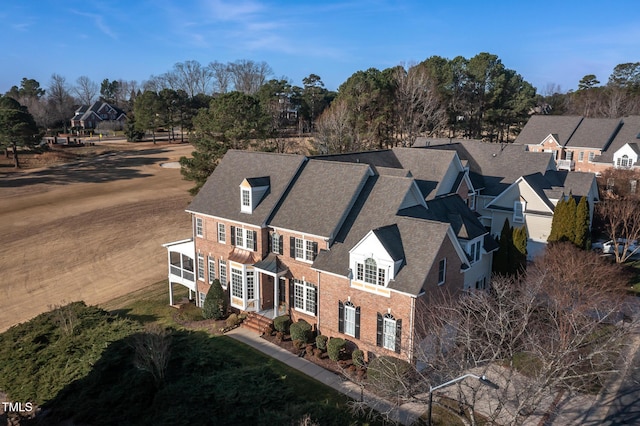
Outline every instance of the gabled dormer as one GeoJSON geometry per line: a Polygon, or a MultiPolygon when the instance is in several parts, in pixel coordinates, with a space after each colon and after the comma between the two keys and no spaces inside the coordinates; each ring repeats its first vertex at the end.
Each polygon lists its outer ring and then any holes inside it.
{"type": "Polygon", "coordinates": [[[270,178],[268,177],[245,178],[240,185],[240,200],[241,212],[251,214],[253,211],[268,192],[270,185],[270,178]]]}
{"type": "Polygon", "coordinates": [[[393,280],[406,261],[400,232],[396,224],[370,230],[349,252],[349,263],[353,282],[364,285],[366,289],[373,290],[377,287],[386,288],[390,280],[393,280]]]}
{"type": "Polygon", "coordinates": [[[540,145],[548,149],[557,148],[561,146],[558,134],[557,134],[551,133],[553,134],[550,134],[541,141],[539,145],[540,145]]]}

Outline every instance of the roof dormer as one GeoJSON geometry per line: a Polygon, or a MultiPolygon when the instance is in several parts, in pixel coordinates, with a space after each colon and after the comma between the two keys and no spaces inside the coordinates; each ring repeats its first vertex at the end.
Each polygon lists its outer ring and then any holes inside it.
{"type": "Polygon", "coordinates": [[[268,192],[270,184],[270,180],[268,176],[267,177],[245,178],[240,185],[240,200],[241,212],[251,214],[253,211],[268,192]]]}
{"type": "Polygon", "coordinates": [[[350,250],[350,268],[352,272],[354,280],[367,284],[387,287],[389,280],[393,280],[400,269],[404,265],[405,257],[400,234],[399,228],[395,224],[372,230],[359,242],[350,250]]]}

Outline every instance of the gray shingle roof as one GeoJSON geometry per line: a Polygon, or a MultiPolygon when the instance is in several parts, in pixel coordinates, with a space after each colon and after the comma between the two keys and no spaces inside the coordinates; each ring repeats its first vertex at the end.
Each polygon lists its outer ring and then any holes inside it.
{"type": "Polygon", "coordinates": [[[321,251],[313,265],[314,268],[346,276],[349,268],[349,250],[357,244],[370,230],[388,227],[389,232],[395,227],[400,236],[400,241],[405,257],[405,264],[399,271],[394,280],[389,283],[389,288],[417,296],[421,291],[429,271],[436,260],[436,256],[447,235],[449,224],[424,219],[398,215],[399,208],[413,183],[413,179],[387,176],[371,176],[368,181],[359,198],[340,231],[337,238],[330,251],[321,251]]]}
{"type": "Polygon", "coordinates": [[[344,219],[371,171],[370,167],[366,164],[317,160],[311,159],[305,165],[282,203],[277,209],[270,223],[272,226],[331,238],[335,236],[337,229],[344,219]]]}
{"type": "Polygon", "coordinates": [[[607,148],[620,127],[621,119],[597,118],[584,118],[580,123],[576,130],[569,140],[565,145],[566,147],[577,148],[593,148],[603,150],[607,148]]]}
{"type": "Polygon", "coordinates": [[[543,115],[532,115],[514,142],[518,144],[529,145],[540,144],[550,133],[557,137],[559,145],[564,146],[570,140],[573,134],[583,120],[583,116],[565,116],[543,115]]]}
{"type": "Polygon", "coordinates": [[[594,173],[561,171],[547,171],[544,176],[546,180],[550,183],[551,187],[550,189],[545,189],[545,194],[552,199],[558,199],[561,194],[567,195],[570,193],[574,196],[578,197],[587,196],[592,187],[595,177],[594,173]]]}
{"type": "Polygon", "coordinates": [[[278,154],[233,150],[229,150],[188,207],[188,211],[224,218],[231,220],[260,226],[266,223],[272,211],[296,173],[305,160],[304,156],[300,155],[278,154]],[[269,189],[251,214],[241,213],[240,208],[240,185],[244,179],[257,176],[263,177],[268,176],[270,182],[269,189]]]}
{"type": "Polygon", "coordinates": [[[455,151],[434,149],[429,151],[410,148],[393,148],[393,151],[401,165],[403,169],[410,170],[412,175],[416,180],[421,191],[426,199],[430,199],[434,198],[442,182],[444,177],[456,155],[455,151]]]}
{"type": "Polygon", "coordinates": [[[512,184],[521,176],[538,172],[543,173],[551,169],[556,169],[551,153],[538,153],[527,151],[526,145],[514,144],[508,144],[488,143],[475,140],[458,140],[453,143],[448,143],[449,139],[441,140],[431,139],[429,145],[422,149],[455,150],[462,161],[466,160],[468,164],[470,177],[475,189],[482,189],[482,194],[497,196],[512,184]],[[436,142],[445,142],[440,145],[436,142]]]}
{"type": "Polygon", "coordinates": [[[593,160],[597,162],[612,164],[614,153],[627,143],[636,143],[640,142],[640,116],[630,116],[622,118],[622,125],[609,146],[605,152],[593,160]]]}

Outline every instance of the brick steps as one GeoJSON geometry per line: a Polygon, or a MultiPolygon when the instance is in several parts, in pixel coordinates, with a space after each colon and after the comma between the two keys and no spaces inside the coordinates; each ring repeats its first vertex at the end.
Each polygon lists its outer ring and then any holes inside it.
{"type": "Polygon", "coordinates": [[[249,312],[246,319],[242,322],[241,326],[250,330],[252,330],[259,334],[263,334],[266,327],[273,324],[273,320],[263,316],[259,315],[254,312],[249,312]]]}

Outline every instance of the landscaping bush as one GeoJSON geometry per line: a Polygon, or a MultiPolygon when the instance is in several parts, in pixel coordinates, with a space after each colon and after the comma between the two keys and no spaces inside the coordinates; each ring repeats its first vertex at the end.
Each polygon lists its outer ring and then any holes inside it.
{"type": "Polygon", "coordinates": [[[316,347],[321,350],[326,352],[328,337],[325,335],[319,335],[317,336],[316,337],[316,347]]]}
{"type": "Polygon", "coordinates": [[[290,332],[292,340],[300,340],[304,342],[304,343],[308,343],[311,339],[312,331],[312,327],[309,323],[304,320],[300,320],[295,323],[290,325],[290,332]]]}
{"type": "Polygon", "coordinates": [[[298,351],[302,350],[303,346],[304,348],[306,344],[304,341],[297,339],[295,339],[291,342],[293,343],[293,347],[298,351]]]}
{"type": "Polygon", "coordinates": [[[282,342],[284,339],[284,332],[278,331],[276,333],[276,339],[278,342],[282,342]]]}
{"type": "Polygon", "coordinates": [[[341,353],[344,348],[346,343],[344,339],[340,338],[331,338],[327,344],[327,351],[329,358],[333,361],[338,361],[341,353]]]}
{"type": "Polygon", "coordinates": [[[408,362],[401,359],[390,356],[380,356],[370,361],[367,371],[367,375],[370,382],[372,384],[380,390],[386,391],[390,393],[396,394],[406,387],[404,385],[412,370],[411,366],[408,362]]]}
{"type": "Polygon", "coordinates": [[[281,332],[285,334],[289,332],[289,328],[291,324],[291,320],[289,316],[287,315],[283,315],[275,318],[273,322],[274,327],[276,331],[281,332]]]}
{"type": "Polygon", "coordinates": [[[212,283],[210,288],[206,296],[202,311],[203,317],[206,319],[214,319],[218,320],[222,319],[226,316],[227,308],[227,303],[226,296],[219,280],[215,279],[212,283]]]}
{"type": "Polygon", "coordinates": [[[352,359],[353,365],[354,365],[359,368],[363,368],[364,366],[364,352],[361,350],[357,349],[352,352],[352,359]]]}
{"type": "Polygon", "coordinates": [[[239,316],[235,313],[233,313],[229,315],[229,316],[226,320],[226,326],[230,328],[239,325],[242,321],[239,316]]]}

